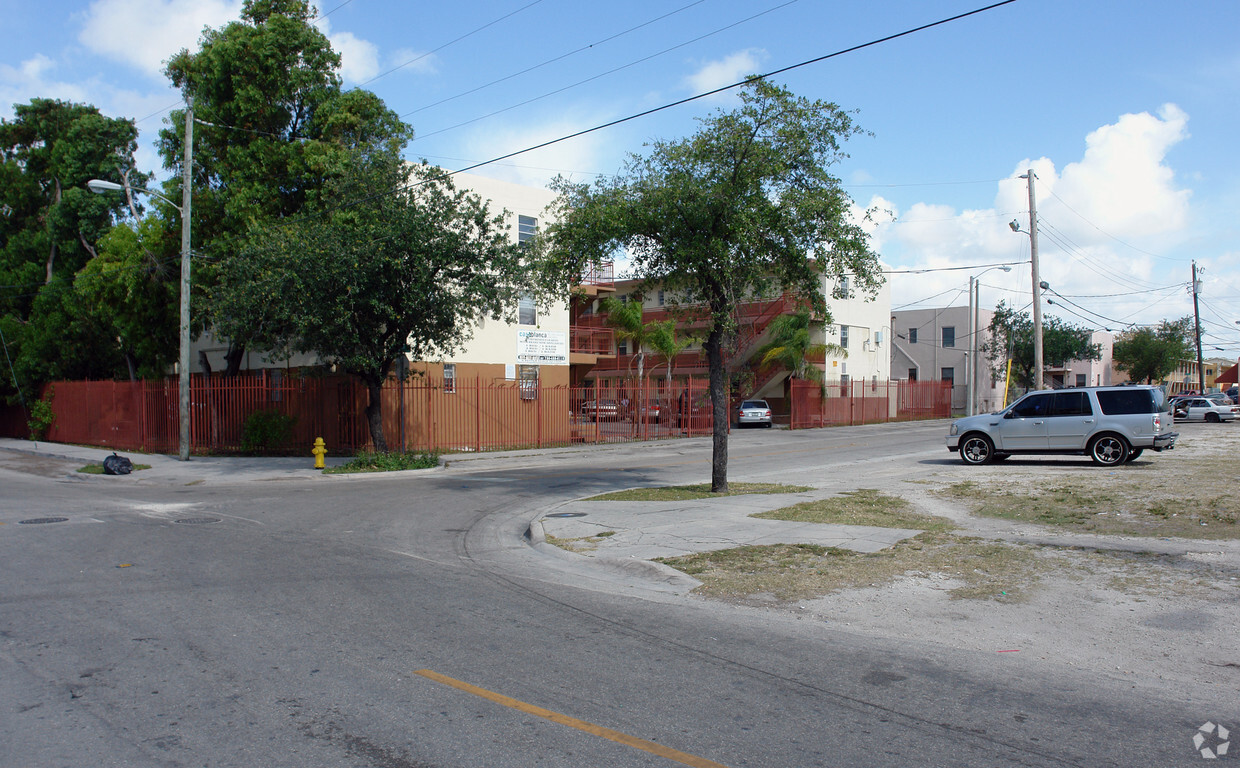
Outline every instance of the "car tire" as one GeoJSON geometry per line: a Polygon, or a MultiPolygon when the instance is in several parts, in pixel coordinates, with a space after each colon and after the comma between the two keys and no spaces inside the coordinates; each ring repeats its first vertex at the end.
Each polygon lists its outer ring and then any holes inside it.
{"type": "Polygon", "coordinates": [[[1123,438],[1116,435],[1107,434],[1096,437],[1090,444],[1089,452],[1094,463],[1104,466],[1115,466],[1123,464],[1127,459],[1129,452],[1129,447],[1123,438]]]}
{"type": "Polygon", "coordinates": [[[987,436],[980,434],[971,434],[964,437],[959,445],[959,453],[962,461],[969,465],[985,465],[994,460],[994,444],[987,436]]]}
{"type": "Polygon", "coordinates": [[[1219,423],[1220,419],[1219,415],[1215,413],[1207,413],[1205,416],[1205,421],[1209,423],[1219,423]]]}
{"type": "Polygon", "coordinates": [[[1135,461],[1143,452],[1143,448],[1132,448],[1129,453],[1126,459],[1128,463],[1135,461]]]}

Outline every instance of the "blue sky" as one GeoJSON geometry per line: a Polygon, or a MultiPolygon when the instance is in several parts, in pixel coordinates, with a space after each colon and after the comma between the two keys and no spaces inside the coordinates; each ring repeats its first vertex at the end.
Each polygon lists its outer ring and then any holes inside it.
{"type": "MultiPolygon", "coordinates": [[[[1013,218],[1029,228],[1025,169],[1037,174],[1041,275],[1061,297],[1043,311],[1082,326],[1115,329],[1192,314],[1191,262],[1202,268],[1201,308],[1206,356],[1240,357],[1240,142],[1240,1],[1209,0],[1172,4],[1142,0],[1020,0],[984,13],[785,73],[775,79],[796,93],[856,110],[858,123],[873,134],[849,142],[850,157],[835,169],[860,208],[880,208],[873,244],[890,267],[893,308],[965,305],[970,265],[1015,264],[1011,273],[993,270],[981,277],[983,308],[1003,299],[1022,308],[1030,303],[1029,238],[1008,229],[1013,218]]],[[[771,71],[982,7],[982,0],[896,0],[862,3],[821,0],[664,0],[605,4],[544,0],[412,3],[384,0],[324,0],[319,23],[342,54],[344,86],[372,89],[417,129],[408,154],[456,169],[733,82],[749,73],[771,71]]],[[[181,47],[195,48],[201,29],[237,18],[240,4],[231,0],[47,0],[38,4],[0,1],[0,116],[11,117],[11,105],[42,96],[92,103],[109,115],[140,120],[142,170],[155,170],[154,136],[179,97],[161,74],[162,62],[181,47]]],[[[735,103],[724,96],[703,99],[474,171],[540,186],[557,173],[582,180],[617,171],[626,152],[641,152],[645,141],[686,136],[695,129],[695,118],[735,103]]]]}

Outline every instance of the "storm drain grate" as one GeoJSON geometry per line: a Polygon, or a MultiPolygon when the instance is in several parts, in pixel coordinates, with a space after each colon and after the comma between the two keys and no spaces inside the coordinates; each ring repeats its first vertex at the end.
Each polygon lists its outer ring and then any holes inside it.
{"type": "Polygon", "coordinates": [[[545,516],[547,518],[569,518],[584,517],[588,513],[574,512],[562,512],[558,513],[552,513],[545,516]]]}
{"type": "Polygon", "coordinates": [[[204,524],[217,523],[221,521],[220,518],[210,517],[193,517],[189,518],[183,518],[174,520],[175,523],[182,524],[204,524]]]}
{"type": "Polygon", "coordinates": [[[65,522],[69,519],[65,517],[45,517],[41,518],[33,518],[19,521],[19,524],[44,524],[65,522]]]}

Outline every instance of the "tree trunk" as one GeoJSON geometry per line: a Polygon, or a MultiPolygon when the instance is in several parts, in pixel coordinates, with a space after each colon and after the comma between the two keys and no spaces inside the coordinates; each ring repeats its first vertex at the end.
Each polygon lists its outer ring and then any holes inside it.
{"type": "Polygon", "coordinates": [[[709,375],[713,422],[712,468],[711,489],[712,493],[726,493],[728,489],[727,471],[728,457],[728,396],[721,341],[722,333],[716,327],[710,333],[705,344],[709,365],[709,375]]]}
{"type": "Polygon", "coordinates": [[[240,371],[240,367],[245,355],[245,344],[231,344],[225,355],[226,368],[223,375],[226,377],[236,376],[240,371]]]}
{"type": "Polygon", "coordinates": [[[365,413],[375,451],[381,453],[389,453],[383,431],[382,416],[382,383],[366,383],[369,398],[365,413]]]}

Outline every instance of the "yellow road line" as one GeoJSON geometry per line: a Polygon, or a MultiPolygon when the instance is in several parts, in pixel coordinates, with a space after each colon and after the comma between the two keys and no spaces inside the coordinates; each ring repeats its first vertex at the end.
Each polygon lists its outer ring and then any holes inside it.
{"type": "Polygon", "coordinates": [[[532,705],[438,673],[428,669],[416,670],[415,674],[502,705],[564,725],[696,768],[728,768],[721,764],[704,758],[698,757],[655,743],[532,705]]]}

